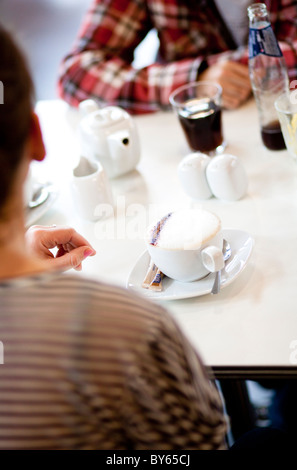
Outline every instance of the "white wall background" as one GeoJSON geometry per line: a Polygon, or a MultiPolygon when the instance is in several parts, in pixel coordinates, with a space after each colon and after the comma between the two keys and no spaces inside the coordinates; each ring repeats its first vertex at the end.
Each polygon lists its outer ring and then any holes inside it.
{"type": "MultiPolygon", "coordinates": [[[[0,22],[11,31],[23,48],[28,60],[35,83],[37,99],[56,99],[56,84],[59,65],[62,58],[69,52],[85,13],[93,0],[0,0],[0,22]]],[[[152,62],[155,57],[158,40],[155,32],[151,32],[135,54],[135,67],[142,67],[152,62]]]]}

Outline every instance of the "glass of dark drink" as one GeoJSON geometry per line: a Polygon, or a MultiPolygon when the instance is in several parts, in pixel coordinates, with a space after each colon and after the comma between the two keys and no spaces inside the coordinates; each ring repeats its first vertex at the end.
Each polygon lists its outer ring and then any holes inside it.
{"type": "Polygon", "coordinates": [[[186,137],[189,146],[192,150],[201,152],[211,156],[222,153],[225,149],[225,145],[222,128],[221,103],[222,89],[220,85],[210,82],[203,81],[199,82],[192,82],[177,89],[171,94],[169,100],[173,108],[176,112],[186,137]]]}

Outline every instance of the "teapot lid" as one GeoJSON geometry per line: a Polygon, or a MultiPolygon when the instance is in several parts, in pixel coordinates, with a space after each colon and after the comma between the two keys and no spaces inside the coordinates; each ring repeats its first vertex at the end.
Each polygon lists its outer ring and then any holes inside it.
{"type": "Polygon", "coordinates": [[[124,120],[129,119],[129,114],[123,109],[119,107],[115,106],[108,106],[106,107],[92,112],[83,119],[87,120],[89,125],[94,129],[102,128],[106,128],[114,125],[124,120]]]}
{"type": "Polygon", "coordinates": [[[79,112],[82,118],[87,115],[91,113],[100,109],[99,106],[96,101],[91,99],[87,99],[79,103],[79,112]]]}

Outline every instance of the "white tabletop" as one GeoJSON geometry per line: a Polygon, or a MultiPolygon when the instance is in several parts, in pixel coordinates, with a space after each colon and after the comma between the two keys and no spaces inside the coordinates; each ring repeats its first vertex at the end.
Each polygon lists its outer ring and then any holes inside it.
{"type": "Polygon", "coordinates": [[[57,186],[59,193],[58,199],[37,222],[41,224],[67,224],[73,226],[89,240],[97,251],[97,255],[84,261],[83,274],[125,286],[130,272],[145,249],[143,238],[145,228],[156,215],[165,213],[178,207],[198,205],[217,213],[221,219],[223,227],[243,230],[251,234],[255,241],[254,249],[245,269],[233,283],[226,287],[217,295],[208,294],[194,298],[162,302],[174,316],[202,356],[207,365],[217,367],[280,367],[295,366],[297,357],[297,167],[287,151],[273,152],[265,149],[261,142],[256,109],[252,100],[239,110],[223,113],[224,134],[228,143],[226,152],[239,156],[247,172],[249,181],[248,193],[242,200],[234,202],[224,202],[215,198],[194,203],[182,190],[177,175],[177,165],[189,151],[176,116],[171,112],[146,115],[135,117],[141,144],[141,160],[135,172],[111,181],[116,207],[115,216],[105,221],[91,222],[80,220],[72,201],[70,187],[72,171],[78,161],[80,153],[77,128],[78,113],[59,100],[39,102],[37,106],[48,154],[43,164],[34,164],[34,173],[38,178],[50,180],[57,186]]]}

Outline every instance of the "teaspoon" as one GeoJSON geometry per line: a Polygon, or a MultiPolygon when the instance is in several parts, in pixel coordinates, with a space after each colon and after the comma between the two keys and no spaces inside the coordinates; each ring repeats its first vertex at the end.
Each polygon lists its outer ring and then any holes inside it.
{"type": "MultiPolygon", "coordinates": [[[[216,272],[215,279],[211,292],[213,294],[217,294],[220,292],[221,276],[221,270],[220,270],[216,272]]],[[[230,258],[231,254],[231,248],[229,243],[224,239],[223,242],[223,254],[224,262],[225,262],[230,258]]]]}

